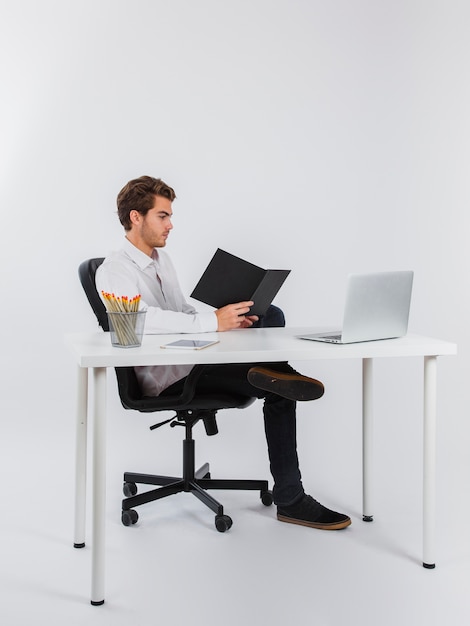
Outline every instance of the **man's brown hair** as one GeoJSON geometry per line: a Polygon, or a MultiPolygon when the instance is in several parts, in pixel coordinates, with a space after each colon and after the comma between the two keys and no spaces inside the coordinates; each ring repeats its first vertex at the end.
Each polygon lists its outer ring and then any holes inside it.
{"type": "Polygon", "coordinates": [[[154,206],[155,196],[162,196],[172,201],[177,197],[173,189],[160,179],[155,178],[148,176],[142,176],[128,182],[121,190],[117,197],[117,212],[120,221],[126,231],[131,230],[130,211],[135,210],[144,216],[154,206]]]}

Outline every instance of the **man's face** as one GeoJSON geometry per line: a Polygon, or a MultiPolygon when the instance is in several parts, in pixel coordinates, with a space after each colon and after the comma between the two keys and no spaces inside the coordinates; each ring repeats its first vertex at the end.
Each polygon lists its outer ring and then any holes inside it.
{"type": "Polygon", "coordinates": [[[138,237],[138,247],[148,254],[151,254],[152,249],[156,247],[164,247],[170,232],[173,227],[171,220],[172,214],[172,204],[170,200],[161,196],[156,196],[152,209],[144,216],[135,211],[132,220],[133,224],[132,233],[138,237]]]}

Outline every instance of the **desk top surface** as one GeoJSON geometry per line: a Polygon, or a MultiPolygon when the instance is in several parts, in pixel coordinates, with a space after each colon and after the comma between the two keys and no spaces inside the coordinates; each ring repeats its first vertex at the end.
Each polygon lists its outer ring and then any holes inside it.
{"type": "Polygon", "coordinates": [[[102,332],[66,334],[65,343],[74,355],[80,367],[117,367],[122,366],[212,363],[269,362],[290,360],[341,359],[416,356],[430,356],[453,355],[457,354],[457,344],[447,341],[411,334],[401,338],[344,345],[330,344],[300,339],[299,335],[317,332],[316,328],[285,328],[243,329],[219,333],[155,335],[144,335],[140,348],[112,348],[109,333],[102,332]],[[160,347],[166,343],[183,338],[216,339],[220,342],[202,350],[169,349],[160,347]]]}

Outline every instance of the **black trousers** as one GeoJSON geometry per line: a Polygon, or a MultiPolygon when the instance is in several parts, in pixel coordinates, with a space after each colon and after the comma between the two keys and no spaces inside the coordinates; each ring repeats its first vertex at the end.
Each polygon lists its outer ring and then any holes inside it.
{"type": "MultiPolygon", "coordinates": [[[[274,483],[273,492],[273,498],[276,505],[287,506],[297,501],[304,493],[299,466],[297,451],[296,428],[296,402],[254,387],[247,380],[247,371],[256,364],[252,363],[240,364],[221,364],[205,366],[204,371],[198,381],[196,388],[200,391],[218,389],[242,394],[248,396],[264,399],[263,411],[265,432],[271,471],[274,483]]],[[[285,322],[283,312],[276,307],[271,306],[265,315],[254,325],[258,327],[284,326],[285,322]]],[[[164,395],[174,393],[181,389],[184,384],[184,379],[172,385],[163,392],[164,395]]],[[[288,369],[287,363],[263,363],[263,365],[281,371],[288,369]]],[[[251,332],[247,328],[245,332],[251,332]]]]}

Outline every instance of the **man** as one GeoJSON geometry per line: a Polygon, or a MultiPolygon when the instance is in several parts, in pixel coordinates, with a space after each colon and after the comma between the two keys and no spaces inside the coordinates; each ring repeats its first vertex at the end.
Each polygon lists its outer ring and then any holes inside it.
{"type": "MultiPolygon", "coordinates": [[[[140,310],[146,310],[145,333],[199,333],[246,328],[267,323],[248,313],[253,302],[249,301],[230,304],[214,311],[199,313],[187,303],[181,291],[174,268],[167,254],[163,251],[172,228],[172,203],[176,197],[174,190],[159,179],[143,176],[127,183],[117,196],[118,216],[125,230],[124,248],[107,257],[96,273],[97,291],[130,297],[141,294],[140,310]]],[[[349,516],[329,510],[304,492],[299,468],[296,439],[296,401],[315,400],[323,395],[323,386],[320,382],[297,373],[286,363],[264,364],[226,364],[206,366],[197,384],[198,389],[224,389],[245,395],[264,399],[263,411],[270,466],[274,481],[273,494],[279,520],[325,530],[339,530],[351,524],[349,516]]],[[[192,365],[148,366],[135,368],[144,395],[157,395],[178,392],[182,387],[192,365]]],[[[267,321],[272,325],[283,325],[283,319],[279,323],[267,321]]]]}

